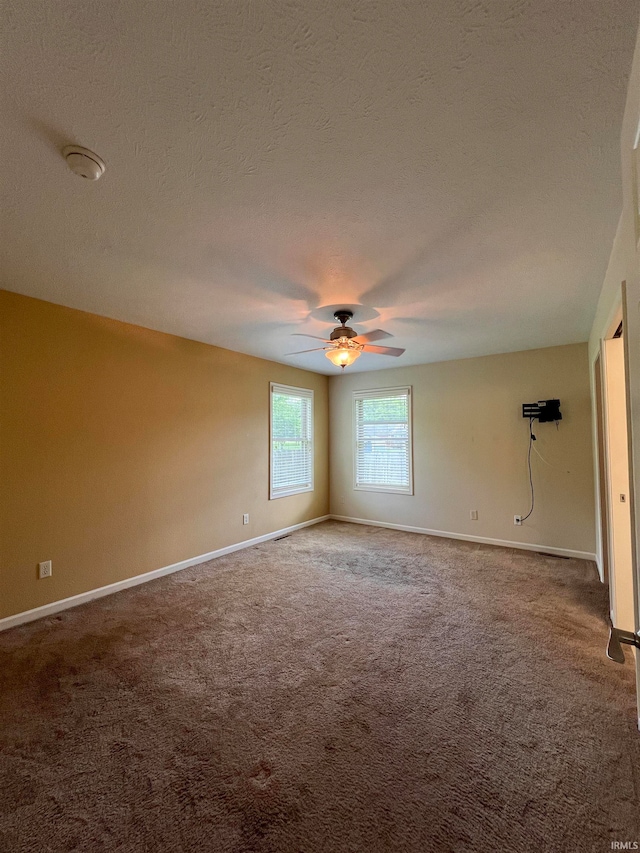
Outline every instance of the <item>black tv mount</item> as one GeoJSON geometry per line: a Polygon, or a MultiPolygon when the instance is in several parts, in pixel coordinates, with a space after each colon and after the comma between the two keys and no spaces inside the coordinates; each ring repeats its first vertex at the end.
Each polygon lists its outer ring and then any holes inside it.
{"type": "Polygon", "coordinates": [[[549,399],[551,400],[539,401],[536,403],[528,403],[522,404],[522,408],[523,418],[530,419],[537,419],[540,423],[551,422],[557,422],[563,419],[560,410],[560,399],[549,399]]]}

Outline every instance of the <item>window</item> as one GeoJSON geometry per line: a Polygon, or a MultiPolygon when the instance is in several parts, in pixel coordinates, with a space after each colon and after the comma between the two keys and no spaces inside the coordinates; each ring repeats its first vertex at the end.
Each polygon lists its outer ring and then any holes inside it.
{"type": "Polygon", "coordinates": [[[396,388],[354,392],[355,426],[355,488],[361,490],[413,494],[411,434],[411,387],[396,388]]]}
{"type": "Polygon", "coordinates": [[[271,455],[270,498],[273,499],[302,492],[313,491],[313,391],[271,383],[271,431],[271,455]]]}

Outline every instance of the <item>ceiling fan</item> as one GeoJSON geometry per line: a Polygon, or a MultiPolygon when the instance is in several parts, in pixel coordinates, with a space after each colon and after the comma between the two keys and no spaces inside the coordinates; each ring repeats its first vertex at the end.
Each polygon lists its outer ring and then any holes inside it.
{"type": "Polygon", "coordinates": [[[335,365],[344,368],[350,365],[364,352],[371,352],[383,355],[398,357],[406,351],[401,348],[378,346],[370,346],[371,342],[391,337],[391,334],[379,329],[360,335],[345,324],[353,318],[353,312],[346,310],[339,310],[334,313],[334,317],[341,325],[333,329],[328,340],[316,336],[303,333],[294,333],[298,336],[303,336],[323,341],[327,346],[287,354],[292,355],[317,351],[324,351],[327,358],[335,365]]]}

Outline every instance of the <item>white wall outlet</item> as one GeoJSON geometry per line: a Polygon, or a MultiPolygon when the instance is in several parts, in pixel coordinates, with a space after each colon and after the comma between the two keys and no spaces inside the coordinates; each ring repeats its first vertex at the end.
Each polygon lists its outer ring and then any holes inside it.
{"type": "Polygon", "coordinates": [[[249,513],[244,513],[243,516],[243,525],[245,525],[249,524],[249,513]]]}
{"type": "Polygon", "coordinates": [[[470,513],[470,519],[473,520],[478,520],[478,511],[476,510],[471,510],[470,513]]]}
{"type": "Polygon", "coordinates": [[[52,576],[52,560],[49,560],[38,563],[38,575],[39,579],[43,579],[52,576]]]}
{"type": "Polygon", "coordinates": [[[514,515],[514,525],[519,526],[523,525],[522,524],[522,516],[520,515],[514,515]]]}

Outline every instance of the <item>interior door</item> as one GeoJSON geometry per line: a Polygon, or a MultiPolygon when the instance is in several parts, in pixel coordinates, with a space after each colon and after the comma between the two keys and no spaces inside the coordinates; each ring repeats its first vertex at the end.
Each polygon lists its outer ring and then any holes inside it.
{"type": "MultiPolygon", "coordinates": [[[[634,606],[636,639],[640,637],[640,572],[638,547],[640,543],[640,252],[636,252],[635,274],[632,281],[622,283],[622,294],[624,337],[624,348],[627,382],[627,420],[629,439],[630,494],[632,562],[634,582],[634,606]]],[[[638,718],[638,724],[640,729],[640,654],[636,653],[636,679],[638,718]]]]}
{"type": "Polygon", "coordinates": [[[605,444],[606,452],[606,475],[605,480],[608,511],[604,526],[608,526],[611,620],[616,629],[632,633],[635,627],[632,522],[630,506],[630,478],[629,459],[628,406],[624,344],[622,336],[602,341],[603,373],[606,432],[605,444]]]}
{"type": "MultiPolygon", "coordinates": [[[[607,653],[612,660],[624,661],[623,647],[634,649],[636,664],[636,685],[638,716],[638,728],[640,728],[640,263],[638,273],[629,289],[623,281],[622,292],[623,326],[624,330],[622,357],[624,363],[625,381],[627,449],[627,465],[629,488],[629,516],[630,524],[629,537],[631,552],[630,571],[631,583],[631,603],[632,615],[624,617],[633,623],[629,631],[616,624],[617,612],[614,619],[607,653]]],[[[621,358],[614,341],[605,341],[607,355],[610,351],[614,360],[621,358]]],[[[614,548],[612,544],[610,567],[615,574],[614,548]]],[[[607,359],[605,359],[605,397],[609,390],[606,377],[607,359]]],[[[614,525],[610,499],[610,528],[614,525]]]]}

